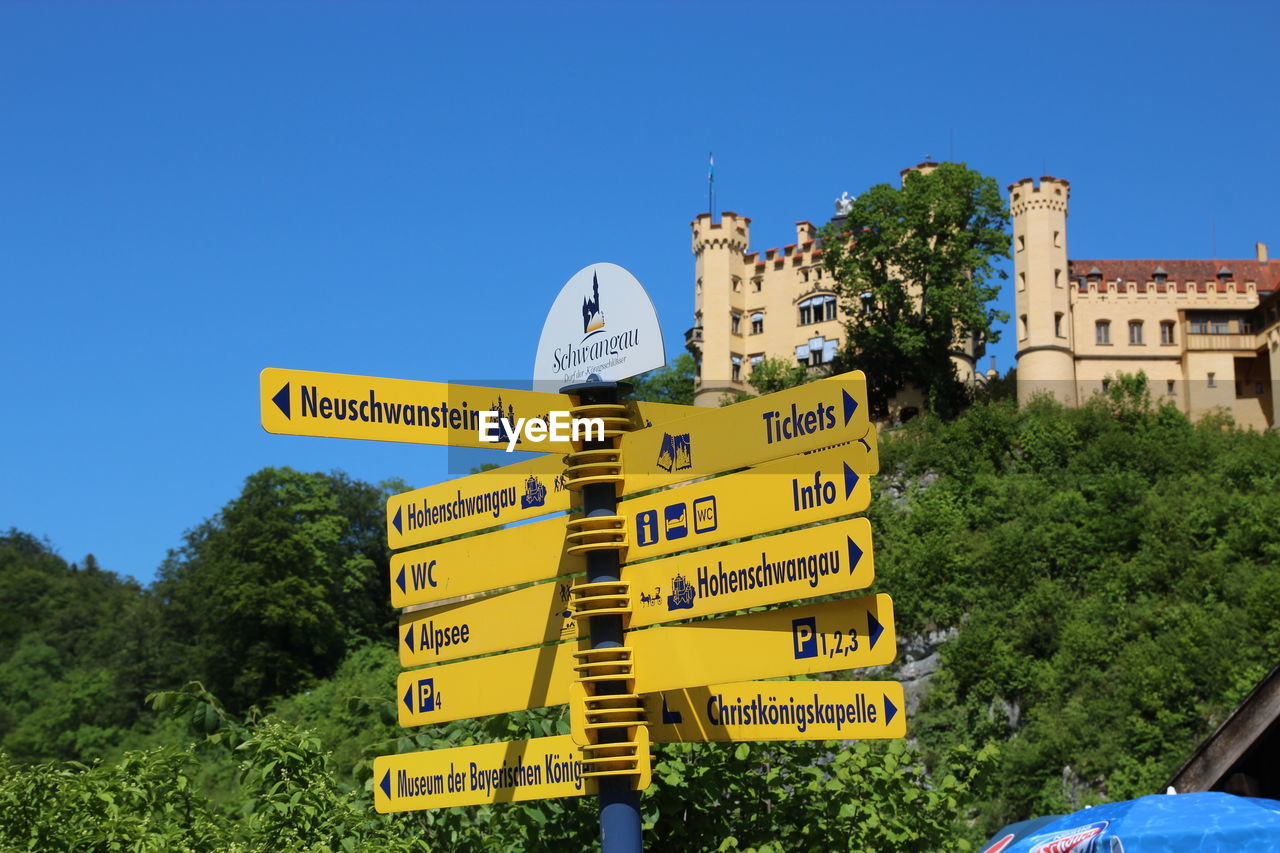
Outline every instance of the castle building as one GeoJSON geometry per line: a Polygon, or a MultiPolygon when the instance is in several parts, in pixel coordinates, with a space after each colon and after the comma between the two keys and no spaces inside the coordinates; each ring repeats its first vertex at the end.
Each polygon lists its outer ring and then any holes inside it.
{"type": "MultiPolygon", "coordinates": [[[[1258,243],[1255,258],[1228,260],[1074,260],[1067,254],[1068,181],[1046,175],[1037,183],[1028,177],[1009,186],[1013,233],[1017,390],[1020,404],[1046,393],[1069,405],[1079,405],[1119,375],[1145,373],[1153,400],[1168,400],[1193,419],[1214,411],[1227,412],[1241,426],[1259,429],[1277,428],[1276,402],[1280,394],[1280,262],[1269,262],[1265,244],[1258,243]]],[[[816,227],[807,221],[796,222],[796,243],[762,252],[750,250],[750,218],[726,211],[717,223],[710,214],[701,214],[691,223],[695,261],[695,325],[686,332],[686,346],[699,362],[694,403],[713,407],[734,393],[751,390],[746,381],[753,367],[766,357],[781,358],[817,369],[831,360],[844,341],[844,315],[832,280],[822,266],[816,227]]],[[[983,380],[975,368],[984,348],[983,341],[964,341],[950,354],[961,380],[972,384],[983,380]]],[[[908,390],[891,404],[897,409],[919,404],[908,390]]],[[[936,164],[922,163],[912,169],[931,170],[936,164]]]]}
{"type": "Polygon", "coordinates": [[[1105,387],[1116,375],[1146,373],[1152,398],[1169,400],[1194,419],[1216,410],[1230,414],[1239,426],[1261,429],[1276,427],[1275,402],[1280,396],[1280,263],[1269,263],[1265,244],[1257,243],[1255,258],[1222,260],[1119,260],[1069,259],[1067,252],[1068,181],[1046,175],[1037,183],[1028,177],[1009,186],[1013,239],[1018,398],[1021,404],[1038,394],[1048,394],[1069,405],[1077,405],[1105,387]]]}
{"type": "MultiPolygon", "coordinates": [[[[695,259],[695,303],[694,326],[686,332],[686,345],[698,364],[694,404],[712,407],[739,392],[752,392],[747,379],[753,367],[765,358],[781,358],[817,370],[831,361],[844,342],[846,315],[839,303],[833,281],[823,267],[816,226],[807,221],[796,222],[796,243],[759,252],[750,250],[750,218],[725,211],[717,223],[709,213],[700,214],[692,223],[692,248],[695,259]]],[[[951,355],[961,381],[972,382],[976,380],[975,365],[984,351],[984,343],[965,340],[951,355]]],[[[920,405],[919,394],[907,390],[893,402],[898,409],[920,405]]],[[[928,172],[938,164],[926,161],[912,168],[928,172]]]]}

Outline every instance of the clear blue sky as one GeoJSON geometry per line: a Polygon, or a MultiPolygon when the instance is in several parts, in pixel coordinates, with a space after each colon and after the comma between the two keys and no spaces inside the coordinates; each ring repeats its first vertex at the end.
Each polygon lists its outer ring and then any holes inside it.
{"type": "MultiPolygon", "coordinates": [[[[610,260],[632,270],[654,296],[671,356],[679,352],[693,310],[689,221],[706,207],[706,153],[715,152],[719,206],[752,217],[755,249],[792,243],[796,219],[824,222],[841,191],[858,192],[929,156],[961,160],[1005,183],[1044,171],[1072,180],[1069,252],[1074,257],[1210,257],[1214,227],[1219,257],[1251,257],[1255,239],[1280,247],[1275,4],[845,3],[66,3],[10,1],[0,6],[0,285],[3,289],[0,524],[48,538],[69,561],[93,552],[105,568],[147,580],[182,535],[236,495],[246,475],[268,464],[427,484],[447,477],[445,449],[266,435],[257,422],[257,372],[267,366],[440,380],[528,379],[542,319],[560,285],[587,263],[610,260]]],[[[1013,364],[1009,337],[994,348],[1002,371],[1013,364]]]]}

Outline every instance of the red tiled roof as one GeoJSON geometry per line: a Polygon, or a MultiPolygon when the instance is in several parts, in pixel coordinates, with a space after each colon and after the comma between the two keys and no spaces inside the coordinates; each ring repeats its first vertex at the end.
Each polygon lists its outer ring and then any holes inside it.
{"type": "Polygon", "coordinates": [[[1170,285],[1188,282],[1221,284],[1217,274],[1224,267],[1232,272],[1227,281],[1233,281],[1242,287],[1245,282],[1254,281],[1260,294],[1280,290],[1280,262],[1260,263],[1256,259],[1180,260],[1090,260],[1070,259],[1068,263],[1068,276],[1073,279],[1087,277],[1094,268],[1101,272],[1101,281],[1133,281],[1143,285],[1152,280],[1157,266],[1162,268],[1170,285]]]}

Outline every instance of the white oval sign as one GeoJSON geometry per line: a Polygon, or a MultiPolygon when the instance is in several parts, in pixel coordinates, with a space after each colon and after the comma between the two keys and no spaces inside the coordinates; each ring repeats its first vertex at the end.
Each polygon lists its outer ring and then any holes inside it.
{"type": "Polygon", "coordinates": [[[638,280],[624,268],[610,263],[597,263],[580,270],[561,289],[544,323],[538,347],[533,377],[535,390],[554,392],[565,386],[597,378],[602,381],[619,381],[666,364],[665,350],[657,315],[651,300],[638,280]]]}

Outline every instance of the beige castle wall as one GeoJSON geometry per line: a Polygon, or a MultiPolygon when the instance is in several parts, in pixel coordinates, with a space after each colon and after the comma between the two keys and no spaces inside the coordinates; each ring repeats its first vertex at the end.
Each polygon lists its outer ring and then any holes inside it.
{"type": "MultiPolygon", "coordinates": [[[[815,296],[836,296],[834,282],[822,266],[821,251],[816,249],[817,228],[806,221],[796,223],[796,243],[760,252],[749,252],[750,219],[727,211],[714,223],[710,214],[702,214],[692,223],[695,260],[695,325],[702,325],[702,366],[695,394],[695,405],[715,406],[735,392],[752,390],[747,383],[752,357],[777,358],[796,364],[795,350],[816,338],[844,344],[847,316],[838,303],[835,319],[800,324],[800,303],[815,296]],[[740,380],[732,379],[732,356],[743,359],[740,380]],[[753,332],[752,315],[763,314],[763,330],[753,332]],[[733,332],[732,313],[740,314],[739,331],[733,332]]],[[[975,371],[973,356],[952,357],[961,379],[971,382],[975,371]]],[[[896,405],[918,405],[905,399],[895,401],[896,405]]]]}
{"type": "Polygon", "coordinates": [[[1010,209],[1013,225],[1013,236],[1015,309],[1014,328],[1017,343],[1019,403],[1024,404],[1038,394],[1048,394],[1068,405],[1076,404],[1075,371],[1070,351],[1075,344],[1070,318],[1070,290],[1068,282],[1066,226],[1069,192],[1068,182],[1044,176],[1037,187],[1029,178],[1010,187],[1010,209]],[[1061,324],[1054,324],[1057,315],[1062,315],[1061,324]]]}

